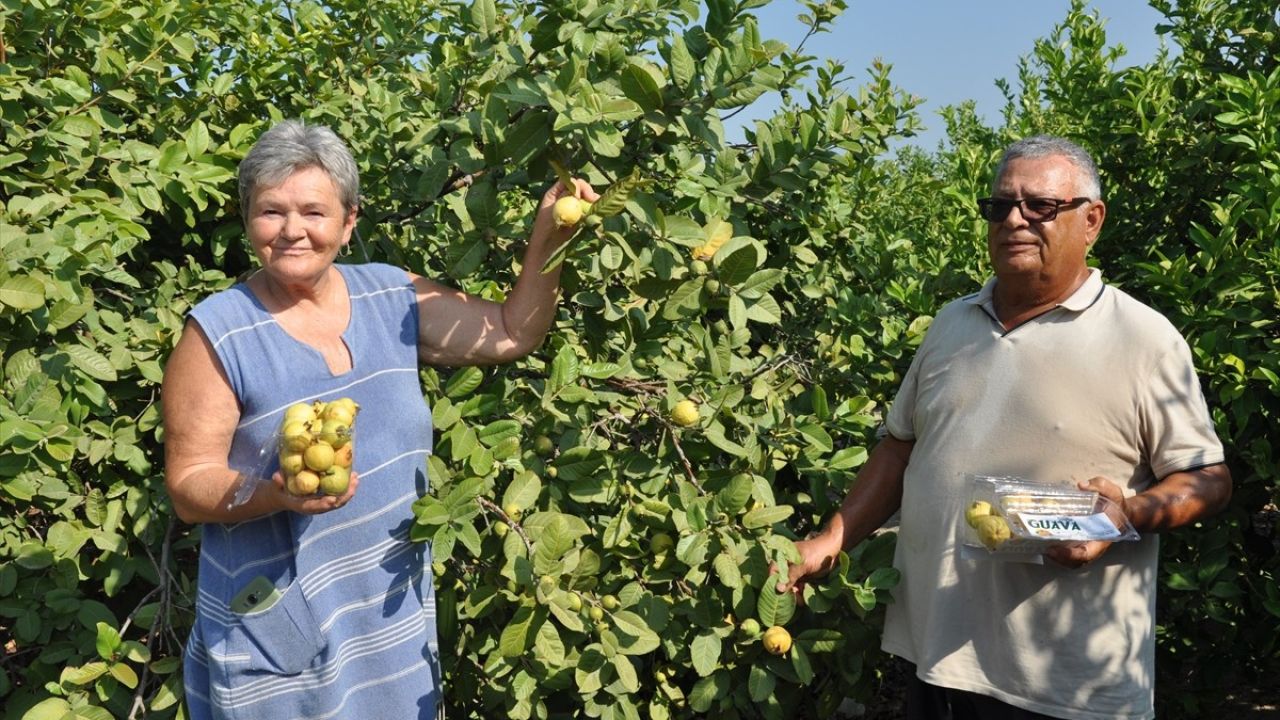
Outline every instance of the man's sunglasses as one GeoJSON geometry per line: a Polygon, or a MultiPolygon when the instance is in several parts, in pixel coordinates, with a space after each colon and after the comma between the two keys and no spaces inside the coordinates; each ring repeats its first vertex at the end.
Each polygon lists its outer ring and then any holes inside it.
{"type": "Polygon", "coordinates": [[[1089,197],[1077,197],[1065,199],[1032,197],[1019,199],[986,197],[977,200],[980,215],[989,222],[1003,222],[1015,206],[1019,207],[1020,213],[1025,220],[1035,222],[1049,222],[1056,218],[1060,209],[1091,201],[1089,197]]]}

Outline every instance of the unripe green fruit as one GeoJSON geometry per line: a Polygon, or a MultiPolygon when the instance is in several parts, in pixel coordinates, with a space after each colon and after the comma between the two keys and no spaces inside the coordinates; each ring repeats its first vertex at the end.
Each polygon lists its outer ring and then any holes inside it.
{"type": "Polygon", "coordinates": [[[510,503],[502,507],[503,512],[514,521],[518,521],[522,514],[521,508],[517,505],[513,503],[510,503]]]}
{"type": "Polygon", "coordinates": [[[707,263],[703,260],[698,259],[693,261],[690,266],[692,272],[696,275],[701,276],[707,274],[709,267],[707,263]]]}
{"type": "Polygon", "coordinates": [[[761,627],[758,621],[753,618],[747,618],[740,624],[739,629],[747,638],[755,638],[761,631],[761,627]]]}
{"type": "Polygon", "coordinates": [[[500,538],[505,537],[509,531],[509,526],[505,522],[499,521],[494,524],[493,529],[496,536],[500,538]]]}
{"type": "Polygon", "coordinates": [[[567,602],[570,609],[575,612],[580,611],[583,605],[581,597],[577,592],[571,592],[568,596],[567,602]]]}
{"type": "Polygon", "coordinates": [[[318,439],[336,449],[345,446],[350,438],[350,427],[346,424],[337,420],[324,420],[318,439]]]}
{"type": "Polygon", "coordinates": [[[545,470],[546,476],[550,478],[556,478],[558,475],[558,469],[554,466],[548,466],[545,470]]]}
{"type": "Polygon", "coordinates": [[[350,478],[350,474],[347,469],[337,465],[333,465],[324,473],[320,476],[319,489],[322,493],[329,495],[337,496],[345,494],[349,488],[350,478]]]}
{"type": "Polygon", "coordinates": [[[650,552],[655,555],[667,552],[675,546],[675,541],[670,535],[664,532],[658,532],[650,539],[650,552]]]}
{"type": "Polygon", "coordinates": [[[604,609],[612,611],[618,608],[620,604],[618,599],[613,595],[605,595],[601,600],[601,604],[603,605],[604,609]]]}
{"type": "Polygon", "coordinates": [[[591,620],[598,622],[602,620],[604,616],[604,612],[602,608],[598,606],[591,606],[588,612],[588,614],[591,620]]]}
{"type": "Polygon", "coordinates": [[[534,448],[537,455],[544,457],[550,456],[554,452],[555,446],[553,441],[547,435],[540,435],[535,439],[534,448]]]}
{"type": "Polygon", "coordinates": [[[706,282],[704,287],[709,294],[714,295],[719,293],[721,288],[721,283],[715,279],[708,279],[706,282]]]}

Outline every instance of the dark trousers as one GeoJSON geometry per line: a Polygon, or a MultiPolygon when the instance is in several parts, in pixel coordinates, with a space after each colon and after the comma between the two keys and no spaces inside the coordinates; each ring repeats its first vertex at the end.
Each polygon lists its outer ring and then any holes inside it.
{"type": "Polygon", "coordinates": [[[909,665],[905,698],[905,720],[1053,720],[1051,716],[1040,714],[1016,707],[984,695],[932,685],[917,678],[915,665],[909,665]]]}

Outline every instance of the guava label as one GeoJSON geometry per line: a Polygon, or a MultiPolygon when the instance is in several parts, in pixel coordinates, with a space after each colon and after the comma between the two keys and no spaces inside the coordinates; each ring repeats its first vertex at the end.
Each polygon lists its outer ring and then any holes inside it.
{"type": "Polygon", "coordinates": [[[1018,517],[1026,531],[1032,536],[1052,540],[1072,541],[1109,540],[1117,538],[1121,535],[1120,531],[1105,513],[1099,513],[1087,515],[1068,515],[1019,513],[1018,517]]]}

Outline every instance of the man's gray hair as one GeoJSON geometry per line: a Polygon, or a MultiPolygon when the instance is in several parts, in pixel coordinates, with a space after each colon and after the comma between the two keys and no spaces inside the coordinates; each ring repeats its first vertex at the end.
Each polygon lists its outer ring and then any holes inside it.
{"type": "Polygon", "coordinates": [[[1096,164],[1090,154],[1078,144],[1061,137],[1046,135],[1036,135],[1019,140],[1006,148],[997,166],[993,184],[998,183],[1004,172],[1008,163],[1017,158],[1040,158],[1056,156],[1066,157],[1081,173],[1081,184],[1076,191],[1094,200],[1101,200],[1101,183],[1096,164]]]}
{"type": "Polygon", "coordinates": [[[251,200],[258,189],[279,186],[293,173],[312,167],[318,167],[326,172],[334,183],[344,208],[348,213],[359,204],[359,177],[357,165],[348,146],[329,128],[317,125],[308,126],[300,120],[285,120],[263,133],[239,165],[238,178],[241,213],[247,214],[251,200]]]}

